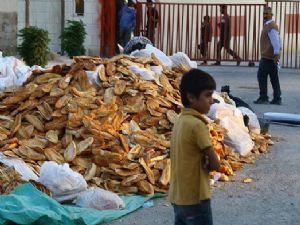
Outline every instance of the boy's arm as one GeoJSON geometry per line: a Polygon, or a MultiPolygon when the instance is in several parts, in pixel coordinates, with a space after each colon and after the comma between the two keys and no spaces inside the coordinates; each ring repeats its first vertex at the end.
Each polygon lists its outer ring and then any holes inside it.
{"type": "Polygon", "coordinates": [[[200,123],[198,123],[194,128],[194,132],[196,140],[197,140],[197,144],[199,148],[202,152],[204,157],[204,165],[209,171],[218,170],[220,165],[218,157],[215,152],[212,146],[211,140],[208,129],[204,124],[200,123]]]}
{"type": "Polygon", "coordinates": [[[204,156],[206,160],[205,159],[205,163],[207,161],[207,167],[209,171],[214,171],[219,169],[220,165],[220,163],[217,155],[211,146],[203,150],[204,153],[204,156]]]}

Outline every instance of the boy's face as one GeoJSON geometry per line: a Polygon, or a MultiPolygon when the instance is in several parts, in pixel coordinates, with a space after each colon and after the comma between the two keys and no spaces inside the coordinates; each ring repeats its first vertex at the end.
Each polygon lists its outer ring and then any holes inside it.
{"type": "Polygon", "coordinates": [[[198,97],[195,96],[189,93],[187,95],[188,99],[190,103],[190,108],[192,108],[202,114],[206,114],[209,112],[210,108],[210,107],[213,103],[213,98],[212,96],[214,91],[212,90],[203,90],[198,97]]]}

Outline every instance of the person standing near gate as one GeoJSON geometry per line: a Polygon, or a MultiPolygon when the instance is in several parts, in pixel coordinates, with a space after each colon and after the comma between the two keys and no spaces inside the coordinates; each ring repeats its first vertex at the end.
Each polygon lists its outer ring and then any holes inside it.
{"type": "Polygon", "coordinates": [[[210,18],[207,14],[203,19],[204,20],[201,25],[201,42],[199,46],[198,47],[203,58],[203,63],[200,64],[202,65],[207,65],[207,61],[208,47],[209,44],[212,40],[212,27],[211,23],[210,18]]]}
{"type": "Polygon", "coordinates": [[[230,17],[228,14],[227,9],[227,5],[221,5],[220,8],[221,15],[222,14],[220,23],[218,24],[220,28],[220,39],[217,45],[217,61],[212,65],[221,65],[221,51],[224,46],[224,48],[228,54],[230,54],[237,62],[237,66],[239,66],[241,61],[241,59],[237,54],[237,53],[232,50],[229,45],[230,45],[231,34],[230,23],[230,17]]]}
{"type": "Polygon", "coordinates": [[[128,0],[124,0],[124,4],[120,11],[118,13],[119,34],[119,41],[121,46],[124,47],[125,47],[128,42],[131,38],[131,35],[133,30],[135,26],[136,20],[136,12],[134,8],[132,6],[130,1],[128,4],[128,0]]]}
{"type": "Polygon", "coordinates": [[[147,15],[146,36],[154,45],[155,43],[155,29],[157,26],[159,19],[159,14],[157,10],[153,4],[152,0],[147,0],[147,15]]]}
{"type": "Polygon", "coordinates": [[[260,95],[258,99],[253,103],[258,104],[269,104],[268,97],[268,93],[267,89],[268,83],[268,75],[270,75],[270,79],[273,90],[273,100],[269,103],[272,104],[281,105],[282,102],[281,97],[281,92],[278,74],[279,64],[281,49],[281,44],[279,32],[279,29],[277,25],[272,19],[273,14],[272,13],[272,9],[269,7],[265,7],[263,14],[264,24],[260,39],[261,46],[260,48],[261,54],[261,58],[259,63],[259,67],[257,75],[259,86],[260,91],[260,95]]]}

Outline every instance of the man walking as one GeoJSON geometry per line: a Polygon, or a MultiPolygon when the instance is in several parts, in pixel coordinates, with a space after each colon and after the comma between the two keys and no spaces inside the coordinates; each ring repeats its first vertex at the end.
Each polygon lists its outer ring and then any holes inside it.
{"type": "Polygon", "coordinates": [[[223,16],[221,18],[221,22],[218,24],[220,28],[220,39],[217,45],[217,61],[212,65],[217,65],[217,66],[221,65],[221,51],[224,46],[225,51],[229,54],[237,61],[237,66],[239,66],[241,61],[241,59],[237,54],[237,53],[233,51],[230,47],[231,32],[230,25],[230,17],[228,14],[227,9],[227,5],[221,5],[220,7],[220,11],[223,16]]]}
{"type": "Polygon", "coordinates": [[[261,59],[259,63],[259,67],[257,75],[259,86],[260,91],[260,95],[258,99],[253,103],[258,104],[269,104],[268,97],[268,93],[267,89],[268,83],[268,75],[270,75],[270,79],[273,90],[273,100],[269,103],[272,104],[281,105],[281,93],[279,79],[278,74],[281,46],[278,26],[275,23],[272,19],[273,14],[272,13],[272,9],[269,7],[265,7],[263,14],[264,22],[264,26],[262,31],[260,40],[261,44],[261,59]]]}

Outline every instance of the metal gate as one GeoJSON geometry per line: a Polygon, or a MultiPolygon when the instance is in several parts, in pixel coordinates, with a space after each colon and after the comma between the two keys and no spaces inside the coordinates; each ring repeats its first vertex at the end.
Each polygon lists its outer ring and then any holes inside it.
{"type": "MultiPolygon", "coordinates": [[[[208,44],[207,59],[211,61],[217,59],[217,45],[220,35],[220,29],[217,27],[221,16],[219,4],[195,4],[173,3],[154,3],[150,4],[137,2],[137,12],[136,35],[148,36],[153,41],[154,45],[160,49],[168,55],[181,51],[186,53],[191,59],[201,61],[203,58],[200,51],[199,46],[201,42],[201,25],[204,20],[204,16],[209,16],[212,28],[212,36],[211,40],[208,44]]],[[[230,17],[230,23],[231,25],[229,47],[246,62],[259,61],[260,55],[260,35],[263,25],[263,9],[266,4],[253,4],[249,5],[241,4],[227,4],[227,10],[230,17]]],[[[268,1],[267,4],[273,8],[274,18],[280,29],[280,34],[282,41],[282,67],[300,68],[300,51],[297,45],[300,41],[299,35],[300,29],[300,20],[299,1],[268,1]]],[[[222,51],[222,61],[233,61],[232,57],[224,51],[222,51]]]]}
{"type": "Polygon", "coordinates": [[[268,5],[272,7],[274,14],[274,18],[275,22],[279,25],[282,42],[282,63],[284,67],[291,68],[300,68],[300,46],[297,45],[300,44],[300,1],[268,1],[268,5]]]}

